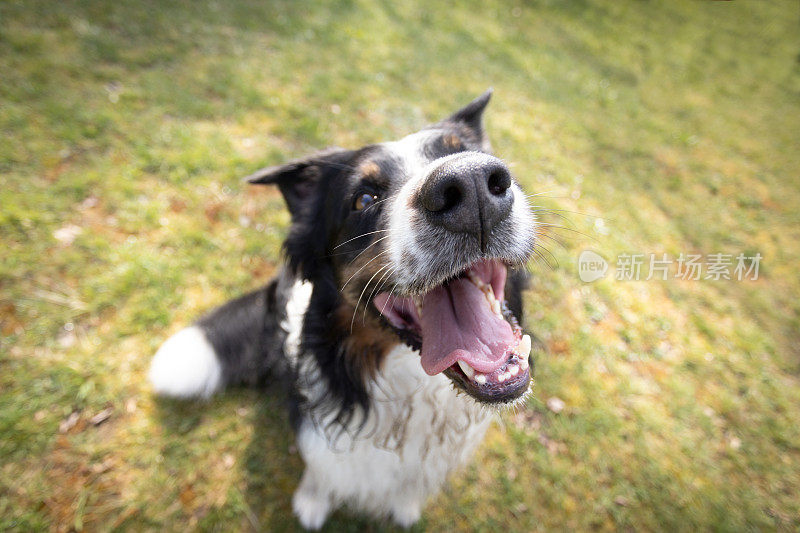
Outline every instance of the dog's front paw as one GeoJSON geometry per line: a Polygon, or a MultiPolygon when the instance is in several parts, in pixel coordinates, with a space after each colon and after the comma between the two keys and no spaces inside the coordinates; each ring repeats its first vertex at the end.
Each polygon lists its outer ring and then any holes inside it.
{"type": "Polygon", "coordinates": [[[311,491],[305,490],[302,487],[294,493],[292,504],[294,513],[303,527],[310,530],[318,530],[324,523],[330,511],[330,502],[328,498],[315,493],[311,491]]]}
{"type": "Polygon", "coordinates": [[[395,523],[401,527],[408,528],[415,524],[421,518],[421,505],[417,502],[407,502],[403,504],[395,506],[392,511],[392,515],[395,523]]]}

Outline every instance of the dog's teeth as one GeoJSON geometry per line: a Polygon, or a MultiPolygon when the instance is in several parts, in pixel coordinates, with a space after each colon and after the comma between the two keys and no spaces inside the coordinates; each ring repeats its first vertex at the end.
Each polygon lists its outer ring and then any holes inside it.
{"type": "Polygon", "coordinates": [[[521,370],[524,371],[528,369],[529,368],[528,357],[522,357],[521,356],[519,365],[521,370]]]}
{"type": "Polygon", "coordinates": [[[500,383],[502,383],[507,380],[506,373],[502,373],[498,375],[498,378],[497,378],[500,383]]]}
{"type": "Polygon", "coordinates": [[[532,345],[530,336],[526,334],[522,336],[518,346],[518,353],[521,359],[526,359],[530,354],[532,345]]]}
{"type": "Polygon", "coordinates": [[[477,383],[482,385],[486,383],[487,379],[487,378],[484,374],[478,373],[474,375],[474,381],[477,383]]]}
{"type": "Polygon", "coordinates": [[[475,285],[482,290],[484,289],[485,285],[483,281],[473,272],[468,272],[467,276],[470,281],[475,285]]]}
{"type": "Polygon", "coordinates": [[[466,376],[470,379],[472,379],[475,374],[475,370],[470,366],[466,363],[460,360],[457,362],[459,366],[466,376]]]}
{"type": "Polygon", "coordinates": [[[502,315],[501,310],[501,306],[499,300],[493,299],[490,301],[492,308],[493,312],[497,315],[501,316],[502,315]]]}
{"type": "Polygon", "coordinates": [[[509,376],[514,376],[518,375],[520,371],[520,367],[515,364],[513,364],[508,367],[508,371],[507,373],[511,375],[509,376]]]}

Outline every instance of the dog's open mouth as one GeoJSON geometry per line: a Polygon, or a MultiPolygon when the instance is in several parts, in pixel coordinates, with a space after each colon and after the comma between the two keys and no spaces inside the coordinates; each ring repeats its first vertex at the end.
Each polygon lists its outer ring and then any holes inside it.
{"type": "Polygon", "coordinates": [[[531,338],[523,334],[518,322],[506,305],[504,296],[507,268],[500,260],[483,260],[472,265],[462,273],[420,296],[404,297],[384,292],[374,297],[373,304],[394,328],[407,332],[420,346],[421,364],[427,374],[434,375],[443,372],[453,381],[478,400],[493,403],[513,401],[527,390],[530,379],[528,358],[531,350],[531,338]]]}

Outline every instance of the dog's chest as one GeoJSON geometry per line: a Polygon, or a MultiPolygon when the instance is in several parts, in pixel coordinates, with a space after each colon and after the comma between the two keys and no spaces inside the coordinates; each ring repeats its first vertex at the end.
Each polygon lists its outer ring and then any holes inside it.
{"type": "Polygon", "coordinates": [[[491,418],[491,412],[464,394],[458,393],[444,375],[429,376],[422,370],[417,353],[402,345],[398,345],[388,354],[383,368],[370,385],[372,415],[367,425],[373,435],[369,438],[376,447],[397,451],[402,456],[412,453],[423,458],[427,455],[458,456],[462,450],[475,448],[471,442],[480,440],[491,418]]]}
{"type": "Polygon", "coordinates": [[[449,472],[466,462],[482,439],[492,419],[493,413],[465,395],[456,392],[448,379],[441,375],[429,376],[422,371],[418,353],[400,344],[388,354],[383,368],[370,385],[371,411],[366,425],[358,430],[355,424],[337,435],[308,420],[299,433],[300,449],[309,467],[317,472],[324,472],[321,482],[341,499],[358,501],[361,506],[369,506],[375,497],[395,498],[407,493],[421,496],[438,490],[449,472]]]}
{"type": "MultiPolygon", "coordinates": [[[[401,343],[387,354],[381,369],[368,385],[370,403],[369,418],[363,426],[358,416],[346,427],[331,422],[330,412],[315,413],[313,408],[306,413],[298,434],[298,445],[315,485],[335,498],[356,503],[362,508],[379,511],[395,498],[423,498],[439,489],[449,472],[466,461],[481,441],[494,414],[464,394],[456,392],[448,379],[441,374],[430,376],[422,370],[418,354],[401,343]]],[[[313,358],[299,358],[301,328],[311,291],[311,284],[298,282],[294,285],[282,326],[287,334],[285,349],[287,359],[297,369],[298,379],[296,385],[312,406],[318,400],[323,400],[328,393],[313,358]]]]}

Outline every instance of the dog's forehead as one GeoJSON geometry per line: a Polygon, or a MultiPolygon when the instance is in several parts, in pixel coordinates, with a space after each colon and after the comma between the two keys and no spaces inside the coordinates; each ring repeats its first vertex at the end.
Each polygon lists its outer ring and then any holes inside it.
{"type": "Polygon", "coordinates": [[[426,148],[438,137],[442,135],[442,130],[423,130],[413,133],[395,141],[386,142],[379,144],[379,152],[392,159],[402,167],[403,172],[406,176],[413,174],[426,166],[430,161],[430,155],[426,148]]]}
{"type": "Polygon", "coordinates": [[[444,128],[429,128],[410,134],[398,140],[381,143],[374,146],[367,161],[367,169],[370,163],[380,161],[391,161],[394,167],[401,171],[400,176],[384,176],[388,178],[407,178],[417,174],[434,160],[464,149],[464,144],[455,131],[444,128]]]}

